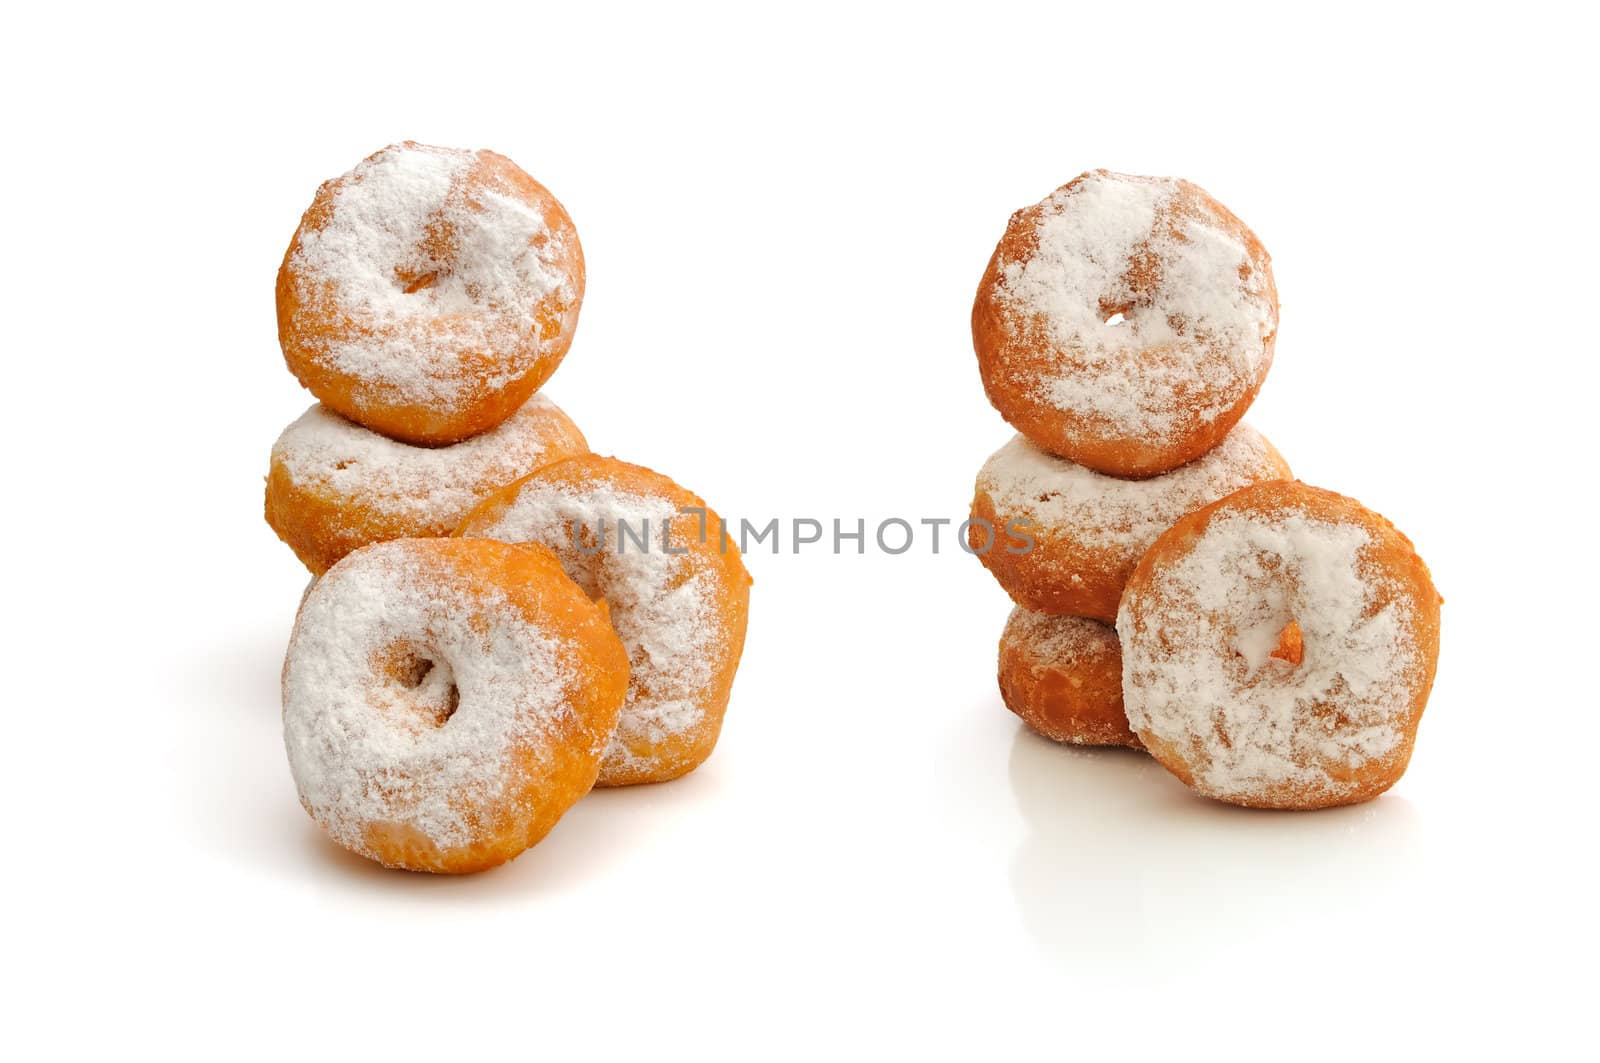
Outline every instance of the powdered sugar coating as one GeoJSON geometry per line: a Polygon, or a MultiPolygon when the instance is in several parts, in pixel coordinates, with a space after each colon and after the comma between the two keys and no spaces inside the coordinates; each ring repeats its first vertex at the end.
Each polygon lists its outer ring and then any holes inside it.
{"type": "Polygon", "coordinates": [[[1129,721],[1142,736],[1176,751],[1193,774],[1193,787],[1203,794],[1245,804],[1280,804],[1287,787],[1304,808],[1349,799],[1371,783],[1359,774],[1372,763],[1407,756],[1418,694],[1432,678],[1415,633],[1414,600],[1375,559],[1373,533],[1356,521],[1326,519],[1304,510],[1256,512],[1229,499],[1179,555],[1142,567],[1124,598],[1117,625],[1124,656],[1124,699],[1129,721]],[[1292,620],[1303,638],[1303,658],[1295,664],[1271,655],[1292,620]]]}
{"type": "Polygon", "coordinates": [[[1269,366],[1278,321],[1268,258],[1246,228],[1196,187],[1182,180],[1094,171],[1081,176],[1013,219],[1013,226],[1031,227],[1031,237],[1014,256],[998,251],[995,300],[1017,334],[1055,352],[1045,372],[1029,362],[1030,379],[1016,381],[1038,403],[1063,411],[1111,436],[1163,444],[1227,414],[1260,384],[1269,366]]]}
{"type": "Polygon", "coordinates": [[[356,402],[401,402],[449,410],[523,379],[559,337],[543,334],[540,309],[574,306],[582,297],[575,236],[568,225],[554,225],[525,192],[498,177],[492,154],[406,143],[384,149],[323,190],[332,199],[325,214],[313,206],[284,265],[302,316],[311,315],[319,328],[291,327],[295,340],[316,363],[355,382],[356,402]]]}
{"type": "MultiPolygon", "coordinates": [[[[441,850],[483,843],[484,822],[478,811],[508,801],[509,771],[525,771],[530,750],[537,755],[557,725],[574,713],[567,697],[575,672],[556,643],[501,594],[475,593],[420,562],[406,542],[377,544],[350,555],[308,590],[293,629],[283,675],[284,737],[291,767],[303,804],[337,841],[368,856],[367,830],[374,825],[400,824],[416,830],[441,850]],[[430,666],[414,688],[387,674],[382,662],[390,652],[409,652],[430,666]]],[[[597,752],[608,736],[597,731],[589,736],[597,752]]]]}
{"type": "Polygon", "coordinates": [[[415,536],[450,534],[472,507],[495,490],[551,462],[588,451],[586,442],[577,428],[552,401],[540,392],[494,429],[444,447],[422,447],[396,441],[347,420],[322,405],[314,405],[282,432],[272,451],[272,462],[283,467],[294,487],[349,501],[381,521],[415,536]]]}
{"type": "Polygon", "coordinates": [[[1114,630],[1102,622],[1088,618],[1051,616],[1018,606],[1010,613],[1002,638],[1020,648],[1040,667],[1072,668],[1076,664],[1097,660],[1115,652],[1117,644],[1114,630]]]}
{"type": "Polygon", "coordinates": [[[562,473],[574,463],[563,463],[517,484],[512,501],[488,514],[470,516],[457,533],[516,542],[540,542],[554,550],[568,574],[592,597],[604,598],[631,665],[630,682],[617,730],[601,768],[601,784],[653,769],[637,751],[717,729],[724,703],[716,703],[716,674],[719,663],[738,656],[743,632],[731,630],[723,610],[726,574],[716,560],[717,528],[708,527],[706,543],[685,528],[680,506],[699,502],[664,481],[661,493],[640,492],[604,470],[607,465],[644,472],[603,458],[582,459],[586,472],[577,483],[562,473]]]}
{"type": "Polygon", "coordinates": [[[977,489],[990,494],[997,512],[1029,520],[1042,536],[1066,536],[1093,550],[1110,554],[1114,565],[1132,566],[1156,538],[1182,517],[1247,485],[1288,475],[1287,468],[1265,437],[1247,424],[1236,425],[1219,446],[1198,459],[1162,475],[1136,481],[1108,476],[1047,453],[1019,434],[992,455],[978,474],[977,489]]]}

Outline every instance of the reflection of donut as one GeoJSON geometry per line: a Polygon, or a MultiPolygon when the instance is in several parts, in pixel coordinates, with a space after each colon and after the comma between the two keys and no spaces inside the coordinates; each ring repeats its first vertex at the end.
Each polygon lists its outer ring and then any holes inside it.
{"type": "Polygon", "coordinates": [[[450,443],[491,428],[512,414],[555,370],[571,344],[584,288],[584,262],[576,231],[560,202],[508,159],[496,154],[429,147],[408,142],[384,149],[320,188],[293,239],[277,277],[279,337],[290,369],[317,398],[343,416],[397,439],[426,444],[450,443]]]}
{"type": "Polygon", "coordinates": [[[628,652],[632,669],[627,699],[598,781],[605,786],[664,781],[689,773],[709,756],[717,741],[743,645],[747,620],[750,579],[732,542],[719,542],[720,519],[696,496],[659,473],[606,457],[587,455],[553,464],[491,496],[465,519],[456,534],[543,543],[556,552],[567,572],[592,596],[606,599],[612,621],[628,652]]]}
{"type": "Polygon", "coordinates": [[[1440,598],[1409,540],[1382,518],[1350,499],[1291,481],[1252,486],[1183,519],[1152,546],[1128,582],[1117,626],[1123,647],[1125,704],[1130,723],[1154,756],[1198,792],[1221,800],[1257,807],[1316,808],[1368,800],[1394,785],[1407,765],[1438,661],[1440,598]]]}
{"type": "Polygon", "coordinates": [[[1010,866],[1010,881],[1027,934],[1076,976],[1092,956],[1102,974],[1143,981],[1153,967],[1173,963],[1172,942],[1181,939],[1189,956],[1214,956],[1280,941],[1287,930],[1311,947],[1356,971],[1367,960],[1347,942],[1405,932],[1411,917],[1404,900],[1413,896],[1423,851],[1416,810],[1399,794],[1372,806],[1337,809],[1310,818],[1266,815],[1195,798],[1152,759],[1127,749],[1056,745],[1018,727],[1007,771],[1023,829],[1010,866]],[[1383,903],[1350,905],[1351,889],[1383,903]],[[1196,911],[1223,913],[1222,918],[1196,919],[1196,911]]]}
{"type": "Polygon", "coordinates": [[[1156,478],[1127,480],[1106,476],[1043,452],[1019,435],[989,458],[978,476],[969,535],[972,548],[1018,604],[1046,614],[1084,616],[1114,623],[1124,583],[1145,550],[1179,518],[1248,484],[1290,476],[1288,465],[1265,438],[1247,425],[1240,425],[1216,448],[1196,461],[1156,478]],[[1003,540],[979,553],[984,528],[1012,528],[1033,538],[1032,548],[1003,540]]]}
{"type": "Polygon", "coordinates": [[[1032,729],[1055,741],[1083,745],[1125,745],[1139,748],[1140,742],[1130,729],[1122,707],[1121,653],[1115,631],[1105,624],[1087,618],[1046,616],[1017,606],[1010,615],[999,645],[998,681],[1005,705],[1032,729]]]}
{"type": "Polygon", "coordinates": [[[428,448],[397,442],[346,420],[319,404],[310,409],[284,431],[273,448],[266,490],[266,520],[314,574],[321,574],[349,552],[368,543],[392,539],[448,536],[472,507],[495,490],[554,461],[587,452],[587,444],[575,424],[547,398],[537,394],[495,429],[451,445],[428,448]]]}
{"type": "Polygon", "coordinates": [[[1268,255],[1254,234],[1223,206],[1189,181],[1115,174],[1102,170],[1082,174],[1041,202],[1014,214],[980,284],[972,315],[974,343],[990,401],[1013,426],[1042,448],[1107,474],[1145,477],[1194,460],[1217,444],[1251,404],[1270,367],[1277,327],[1277,298],[1268,255]]]}
{"type": "Polygon", "coordinates": [[[537,842],[592,785],[627,688],[627,658],[604,613],[566,577],[550,551],[480,540],[416,539],[374,544],[348,556],[314,584],[298,613],[283,672],[284,739],[302,804],[339,844],[388,866],[447,873],[473,872],[505,862],[537,842]]]}

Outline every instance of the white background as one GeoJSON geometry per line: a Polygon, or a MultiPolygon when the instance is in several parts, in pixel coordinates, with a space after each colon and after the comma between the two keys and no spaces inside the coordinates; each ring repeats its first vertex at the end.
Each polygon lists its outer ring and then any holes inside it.
{"type": "Polygon", "coordinates": [[[386,4],[358,12],[279,4],[10,14],[4,54],[7,638],[5,1036],[32,1056],[154,1045],[175,1056],[504,1051],[511,1058],[850,1055],[1360,1057],[1451,1045],[1568,1048],[1592,996],[1596,590],[1591,571],[1597,244],[1591,32],[1557,6],[1220,10],[1203,4],[874,9],[743,5],[692,11],[386,4]],[[280,746],[277,671],[305,573],[259,516],[269,445],[310,400],[281,365],[271,291],[282,250],[318,183],[402,138],[505,152],[556,192],[577,222],[589,262],[589,292],[573,352],[548,387],[600,450],[662,469],[732,517],[962,517],[977,467],[1010,433],[982,395],[966,323],[976,281],[1008,215],[1090,166],[1190,177],[1246,218],[1272,252],[1283,305],[1277,363],[1251,416],[1308,481],[1359,497],[1414,538],[1446,597],[1442,664],[1410,774],[1370,806],[1309,815],[1257,814],[1205,803],[1137,754],[1059,749],[1020,730],[994,690],[994,647],[1009,604],[975,560],[960,553],[755,555],[751,632],[721,747],[704,769],[673,785],[592,795],[514,865],[462,881],[383,872],[332,847],[299,808],[280,746]]]}

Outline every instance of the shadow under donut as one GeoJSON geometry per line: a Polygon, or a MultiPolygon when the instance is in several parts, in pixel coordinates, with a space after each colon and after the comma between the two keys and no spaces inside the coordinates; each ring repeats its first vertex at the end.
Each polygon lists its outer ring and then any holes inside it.
{"type": "Polygon", "coordinates": [[[592,791],[567,812],[544,839],[508,863],[470,875],[429,874],[384,867],[337,845],[301,810],[303,862],[320,867],[324,886],[387,894],[403,899],[442,891],[471,902],[494,903],[528,901],[582,887],[636,848],[643,837],[668,833],[671,825],[650,823],[653,818],[688,814],[684,807],[706,800],[699,790],[712,784],[709,773],[697,786],[695,773],[672,782],[641,788],[592,791]],[[660,793],[649,805],[639,799],[643,788],[660,793]]]}

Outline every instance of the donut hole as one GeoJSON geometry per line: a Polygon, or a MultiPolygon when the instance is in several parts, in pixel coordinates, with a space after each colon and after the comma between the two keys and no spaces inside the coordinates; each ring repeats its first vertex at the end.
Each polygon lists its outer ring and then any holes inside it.
{"type": "Polygon", "coordinates": [[[383,654],[378,667],[391,696],[385,699],[385,704],[393,710],[405,714],[421,726],[441,727],[451,719],[460,706],[460,693],[451,666],[442,656],[426,648],[410,644],[399,644],[383,654]]]}
{"type": "Polygon", "coordinates": [[[1243,669],[1243,678],[1259,675],[1276,675],[1286,680],[1299,668],[1304,656],[1304,634],[1298,621],[1301,610],[1297,580],[1285,573],[1282,558],[1269,554],[1254,558],[1251,570],[1242,574],[1252,593],[1250,604],[1242,606],[1231,627],[1230,640],[1234,656],[1243,669]]]}
{"type": "Polygon", "coordinates": [[[396,284],[404,294],[416,294],[432,288],[438,282],[440,270],[409,270],[397,267],[394,270],[396,284]]]}
{"type": "Polygon", "coordinates": [[[1290,619],[1278,636],[1277,645],[1269,652],[1269,657],[1286,662],[1292,666],[1298,666],[1302,663],[1304,654],[1303,634],[1297,620],[1290,619]]]}
{"type": "Polygon", "coordinates": [[[459,688],[452,680],[447,687],[445,699],[435,714],[436,726],[441,726],[454,716],[460,704],[460,695],[459,688]]]}
{"type": "Polygon", "coordinates": [[[1116,301],[1103,297],[1098,300],[1098,309],[1100,318],[1103,325],[1114,328],[1124,326],[1132,326],[1132,322],[1129,316],[1133,311],[1135,307],[1134,303],[1123,298],[1116,301]]]}
{"type": "Polygon", "coordinates": [[[421,686],[436,665],[433,660],[416,654],[408,661],[401,666],[400,683],[408,689],[415,689],[421,686]]]}

